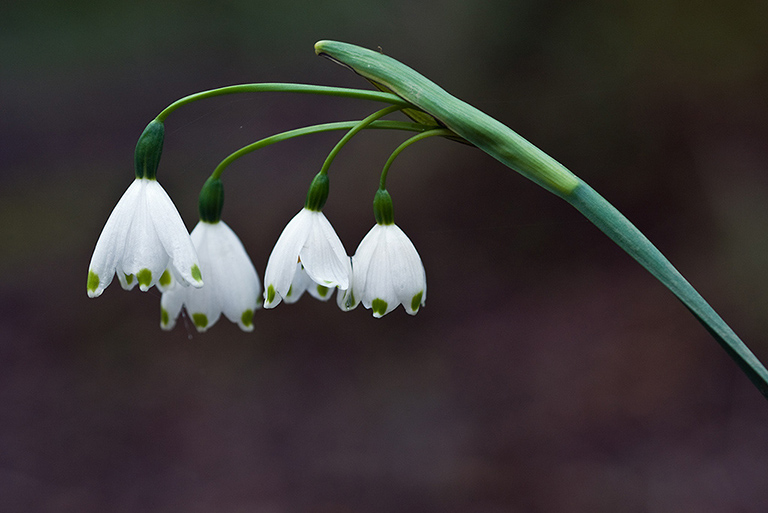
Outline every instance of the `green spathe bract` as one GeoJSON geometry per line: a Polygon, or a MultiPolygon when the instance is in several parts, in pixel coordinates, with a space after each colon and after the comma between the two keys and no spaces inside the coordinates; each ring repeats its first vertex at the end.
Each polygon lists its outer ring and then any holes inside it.
{"type": "Polygon", "coordinates": [[[435,118],[458,135],[546,189],[565,199],[673,292],[713,336],[736,362],[764,396],[768,397],[768,371],[732,330],[647,238],[614,207],[583,181],[542,151],[503,124],[455,97],[417,72],[396,60],[376,52],[345,43],[330,41],[319,41],[314,47],[317,54],[327,56],[407,101],[435,118]]]}

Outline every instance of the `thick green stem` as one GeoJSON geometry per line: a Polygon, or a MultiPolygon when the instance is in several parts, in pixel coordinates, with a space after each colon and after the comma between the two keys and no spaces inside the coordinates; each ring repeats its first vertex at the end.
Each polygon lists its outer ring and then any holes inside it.
{"type": "Polygon", "coordinates": [[[569,202],[675,294],[722,346],[766,398],[768,398],[768,372],[764,366],[713,309],[636,227],[588,185],[548,155],[503,124],[450,94],[433,82],[409,67],[380,53],[344,43],[320,40],[315,46],[316,53],[327,56],[351,69],[376,84],[382,85],[422,111],[430,115],[457,134],[514,170],[569,202]]]}
{"type": "Polygon", "coordinates": [[[694,315],[733,359],[764,396],[768,399],[768,371],[749,349],[715,311],[666,258],[633,224],[606,200],[588,185],[582,181],[572,193],[563,197],[669,289],[694,315]]]}

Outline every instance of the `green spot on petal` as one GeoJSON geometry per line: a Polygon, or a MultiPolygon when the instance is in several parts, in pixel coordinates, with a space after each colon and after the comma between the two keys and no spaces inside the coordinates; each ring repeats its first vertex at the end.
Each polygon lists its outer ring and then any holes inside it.
{"type": "Polygon", "coordinates": [[[321,285],[317,285],[317,290],[318,294],[322,297],[324,297],[328,294],[329,290],[329,288],[321,285]]]}
{"type": "Polygon", "coordinates": [[[126,282],[127,285],[131,285],[133,281],[134,277],[134,275],[132,275],[124,274],[126,282]]]}
{"type": "Polygon", "coordinates": [[[191,274],[194,280],[198,281],[196,282],[200,282],[202,281],[202,277],[201,272],[197,264],[194,264],[191,268],[191,274]]]}
{"type": "Polygon", "coordinates": [[[372,301],[372,308],[373,312],[382,316],[386,313],[388,304],[384,300],[377,298],[372,301]]]}
{"type": "Polygon", "coordinates": [[[291,297],[293,288],[291,284],[291,287],[290,287],[288,292],[286,296],[286,298],[290,298],[291,297]]]}
{"type": "Polygon", "coordinates": [[[94,271],[89,271],[88,275],[87,284],[87,290],[90,292],[95,292],[99,285],[100,281],[99,277],[94,271]]]}
{"type": "Polygon", "coordinates": [[[253,319],[254,311],[251,309],[247,309],[242,313],[241,317],[241,321],[243,325],[247,327],[251,327],[253,323],[253,319]]]}
{"type": "Polygon", "coordinates": [[[421,303],[421,300],[423,296],[423,291],[420,291],[420,292],[413,296],[411,303],[411,310],[416,311],[419,307],[421,303]]]}
{"type": "Polygon", "coordinates": [[[267,292],[267,303],[270,303],[274,301],[275,297],[275,291],[274,286],[270,284],[268,287],[267,292]]]}
{"type": "Polygon", "coordinates": [[[193,313],[192,316],[193,321],[196,327],[201,328],[206,328],[208,325],[208,320],[206,315],[202,313],[193,313]]]}
{"type": "Polygon", "coordinates": [[[152,280],[152,274],[150,270],[145,268],[139,271],[136,275],[138,282],[140,286],[149,287],[152,280]]]}
{"type": "Polygon", "coordinates": [[[169,323],[169,315],[166,309],[162,308],[161,309],[161,324],[166,327],[169,323]]]}
{"type": "Polygon", "coordinates": [[[167,269],[165,270],[161,276],[158,282],[161,286],[166,286],[170,285],[171,281],[171,276],[167,269]]]}

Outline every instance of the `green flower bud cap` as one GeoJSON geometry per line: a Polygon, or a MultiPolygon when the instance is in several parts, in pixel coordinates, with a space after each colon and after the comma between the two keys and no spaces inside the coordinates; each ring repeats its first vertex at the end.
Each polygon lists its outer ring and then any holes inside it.
{"type": "Polygon", "coordinates": [[[312,211],[321,211],[327,200],[329,192],[329,179],[326,173],[320,172],[314,178],[310,186],[305,203],[305,208],[312,211]]]}
{"type": "Polygon", "coordinates": [[[147,126],[138,141],[135,151],[135,172],[136,178],[146,178],[152,180],[156,179],[156,174],[162,151],[164,136],[164,126],[162,122],[153,119],[147,126]]]}
{"type": "Polygon", "coordinates": [[[375,195],[373,203],[374,214],[377,224],[382,225],[390,225],[394,224],[393,209],[391,197],[386,189],[379,189],[375,195]]]}
{"type": "Polygon", "coordinates": [[[220,221],[224,198],[223,182],[217,178],[210,177],[206,181],[200,192],[198,204],[199,217],[201,221],[209,223],[216,223],[220,221]]]}

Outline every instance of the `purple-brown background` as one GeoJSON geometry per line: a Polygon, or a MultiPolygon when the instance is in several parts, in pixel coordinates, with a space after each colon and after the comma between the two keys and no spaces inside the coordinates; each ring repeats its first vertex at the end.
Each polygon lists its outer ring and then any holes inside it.
{"type": "MultiPolygon", "coordinates": [[[[97,301],[86,298],[85,285],[89,256],[110,211],[133,177],[133,146],[145,125],[172,100],[199,90],[242,82],[287,81],[367,88],[365,81],[312,53],[315,40],[336,39],[376,48],[416,68],[461,98],[502,120],[580,175],[637,224],[682,271],[764,361],[768,360],[768,34],[763,27],[768,9],[762,1],[457,1],[22,2],[4,4],[0,32],[0,510],[12,512],[294,512],[455,512],[564,511],[573,512],[764,511],[768,502],[768,403],[677,300],[574,210],[474,148],[431,138],[400,156],[388,180],[397,222],[417,245],[428,272],[428,305],[413,319],[399,309],[378,321],[361,308],[348,314],[310,298],[255,315],[256,331],[245,335],[224,319],[203,336],[182,321],[171,334],[159,331],[159,293],[122,292],[115,281],[97,301]]],[[[217,98],[186,107],[170,116],[159,177],[191,230],[196,220],[196,193],[215,165],[231,151],[271,133],[312,123],[361,118],[378,107],[368,102],[279,94],[217,98]]],[[[324,134],[273,146],[240,160],[225,173],[225,219],[240,236],[260,273],[284,224],[301,208],[307,186],[340,134],[324,134]]],[[[325,210],[351,254],[373,222],[371,203],[382,164],[404,134],[365,132],[346,147],[331,169],[331,195],[325,210]]]]}

